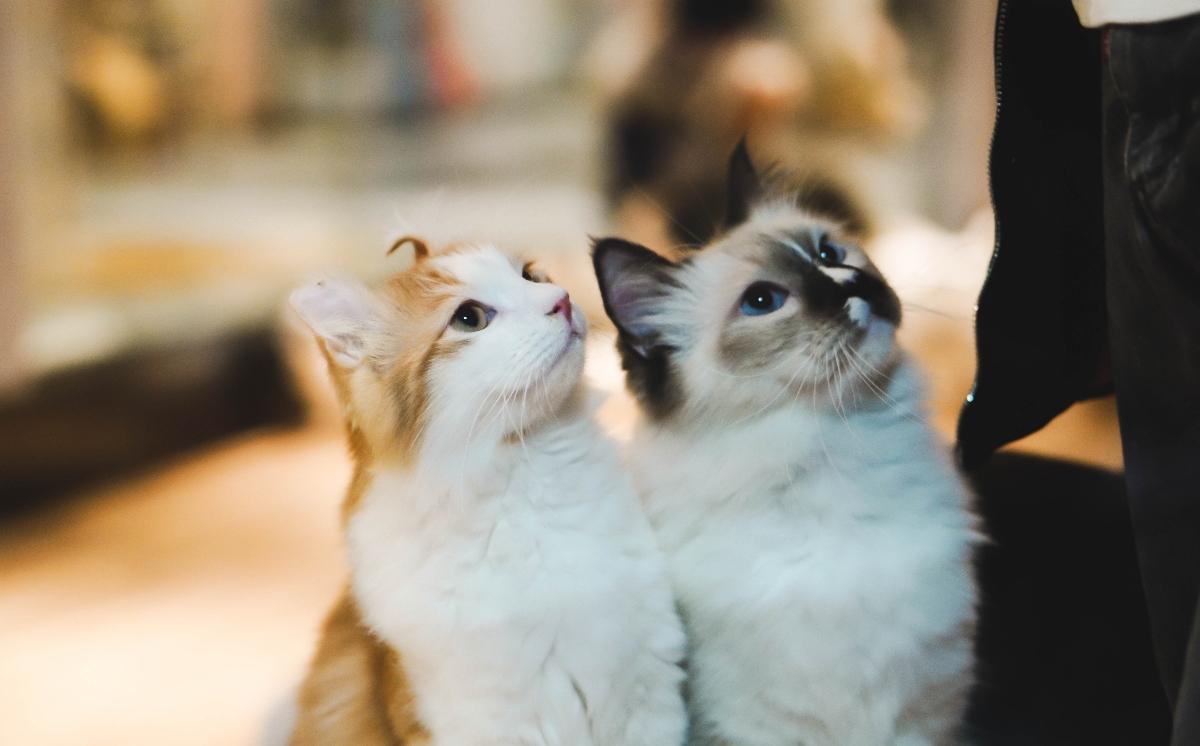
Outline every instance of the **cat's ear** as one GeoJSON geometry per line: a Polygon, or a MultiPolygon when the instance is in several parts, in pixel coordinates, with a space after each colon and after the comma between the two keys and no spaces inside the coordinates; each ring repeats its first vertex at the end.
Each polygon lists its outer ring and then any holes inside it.
{"type": "Polygon", "coordinates": [[[756,203],[760,201],[764,193],[763,182],[751,159],[745,137],[742,137],[731,154],[728,167],[727,182],[726,207],[724,219],[724,227],[729,228],[739,225],[747,219],[756,203]]]}
{"type": "Polygon", "coordinates": [[[643,246],[617,238],[593,239],[593,262],[605,310],[621,334],[638,354],[644,357],[659,340],[662,333],[657,320],[661,301],[678,284],[673,275],[678,266],[643,246]]]}
{"type": "Polygon", "coordinates": [[[323,345],[334,362],[345,368],[353,368],[360,364],[365,356],[364,335],[371,325],[375,312],[371,291],[360,282],[344,279],[324,279],[295,289],[288,299],[291,306],[323,345]]]}
{"type": "Polygon", "coordinates": [[[386,256],[390,256],[399,249],[410,244],[413,248],[413,263],[419,262],[425,259],[429,256],[429,251],[427,243],[422,239],[418,237],[410,235],[406,235],[398,238],[394,241],[386,253],[386,256]]]}

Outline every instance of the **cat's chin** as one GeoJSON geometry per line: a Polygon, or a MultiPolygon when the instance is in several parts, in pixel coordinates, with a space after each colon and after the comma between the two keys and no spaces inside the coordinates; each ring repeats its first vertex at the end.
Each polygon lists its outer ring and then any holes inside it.
{"type": "MultiPolygon", "coordinates": [[[[541,399],[544,411],[540,413],[543,417],[552,416],[563,409],[572,398],[582,382],[584,362],[584,336],[572,330],[559,353],[547,364],[541,377],[541,382],[535,385],[534,389],[541,389],[544,395],[541,399]]],[[[533,402],[539,401],[534,397],[533,402]]]]}
{"type": "Polygon", "coordinates": [[[887,320],[875,318],[860,333],[851,347],[850,360],[838,368],[836,373],[827,381],[828,396],[842,408],[854,402],[863,402],[877,398],[889,388],[890,378],[899,357],[895,338],[896,326],[887,320]]]}
{"type": "Polygon", "coordinates": [[[840,353],[827,366],[828,376],[804,385],[802,395],[797,394],[797,401],[811,401],[818,408],[832,407],[843,411],[877,396],[888,388],[890,377],[899,356],[896,344],[896,324],[879,317],[872,317],[867,323],[852,330],[840,353]]]}
{"type": "Polygon", "coordinates": [[[872,316],[860,334],[853,347],[855,352],[863,361],[877,368],[883,365],[888,359],[892,357],[895,350],[897,326],[883,317],[872,316]]]}
{"type": "Polygon", "coordinates": [[[576,362],[582,368],[582,357],[584,335],[572,327],[560,351],[554,356],[546,368],[548,376],[564,363],[576,362]],[[571,358],[579,358],[578,361],[572,361],[571,358]]]}

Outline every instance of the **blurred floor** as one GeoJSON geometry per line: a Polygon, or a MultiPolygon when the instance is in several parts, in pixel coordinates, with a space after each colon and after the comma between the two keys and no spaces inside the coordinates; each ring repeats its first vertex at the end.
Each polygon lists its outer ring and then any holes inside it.
{"type": "Polygon", "coordinates": [[[40,745],[239,744],[256,742],[270,707],[284,696],[306,663],[318,623],[342,581],[336,507],[350,471],[337,433],[258,432],[206,450],[149,474],[78,498],[59,511],[5,527],[0,548],[0,743],[40,745]]]}

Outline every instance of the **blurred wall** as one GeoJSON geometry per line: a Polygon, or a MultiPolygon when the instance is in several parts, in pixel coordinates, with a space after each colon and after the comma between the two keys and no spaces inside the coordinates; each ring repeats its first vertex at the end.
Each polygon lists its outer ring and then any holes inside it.
{"type": "Polygon", "coordinates": [[[66,122],[60,83],[60,66],[55,28],[60,5],[53,0],[0,0],[0,393],[19,384],[27,373],[21,334],[30,312],[29,267],[37,252],[46,250],[50,227],[70,205],[67,177],[63,172],[66,122]]]}
{"type": "Polygon", "coordinates": [[[28,172],[23,154],[27,153],[27,124],[19,115],[24,101],[25,77],[21,75],[28,39],[24,33],[27,24],[21,21],[29,10],[27,2],[0,2],[0,392],[13,387],[20,377],[20,361],[17,348],[24,301],[22,262],[27,233],[26,213],[28,172]]]}
{"type": "Polygon", "coordinates": [[[956,2],[945,8],[952,33],[946,58],[950,61],[945,90],[940,108],[950,133],[944,160],[946,168],[931,180],[935,194],[934,217],[951,226],[960,226],[976,210],[989,203],[987,169],[988,153],[995,111],[993,36],[997,4],[994,0],[972,0],[968,2],[956,2]]]}

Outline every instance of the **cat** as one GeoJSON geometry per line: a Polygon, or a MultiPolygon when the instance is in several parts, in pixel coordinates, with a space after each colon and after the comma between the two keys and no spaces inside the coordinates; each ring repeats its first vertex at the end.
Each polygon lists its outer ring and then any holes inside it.
{"type": "Polygon", "coordinates": [[[434,253],[414,239],[415,263],[375,291],[350,280],[326,280],[295,290],[290,302],[321,344],[344,414],[356,470],[342,511],[350,571],[349,587],[329,618],[301,691],[292,743],[589,746],[669,746],[684,743],[687,719],[682,693],[685,638],[669,584],[666,564],[615,447],[594,425],[582,378],[586,323],[563,289],[491,245],[455,245],[434,253]]]}
{"type": "Polygon", "coordinates": [[[627,456],[648,514],[670,561],[672,579],[689,635],[689,683],[692,743],[705,746],[861,746],[954,743],[972,681],[976,594],[971,561],[979,537],[967,492],[925,416],[919,373],[894,343],[902,309],[896,295],[868,259],[834,224],[773,195],[772,183],[757,174],[743,141],[730,160],[726,229],[714,242],[675,261],[616,237],[594,240],[592,257],[606,310],[614,323],[627,384],[642,413],[627,456]]]}

